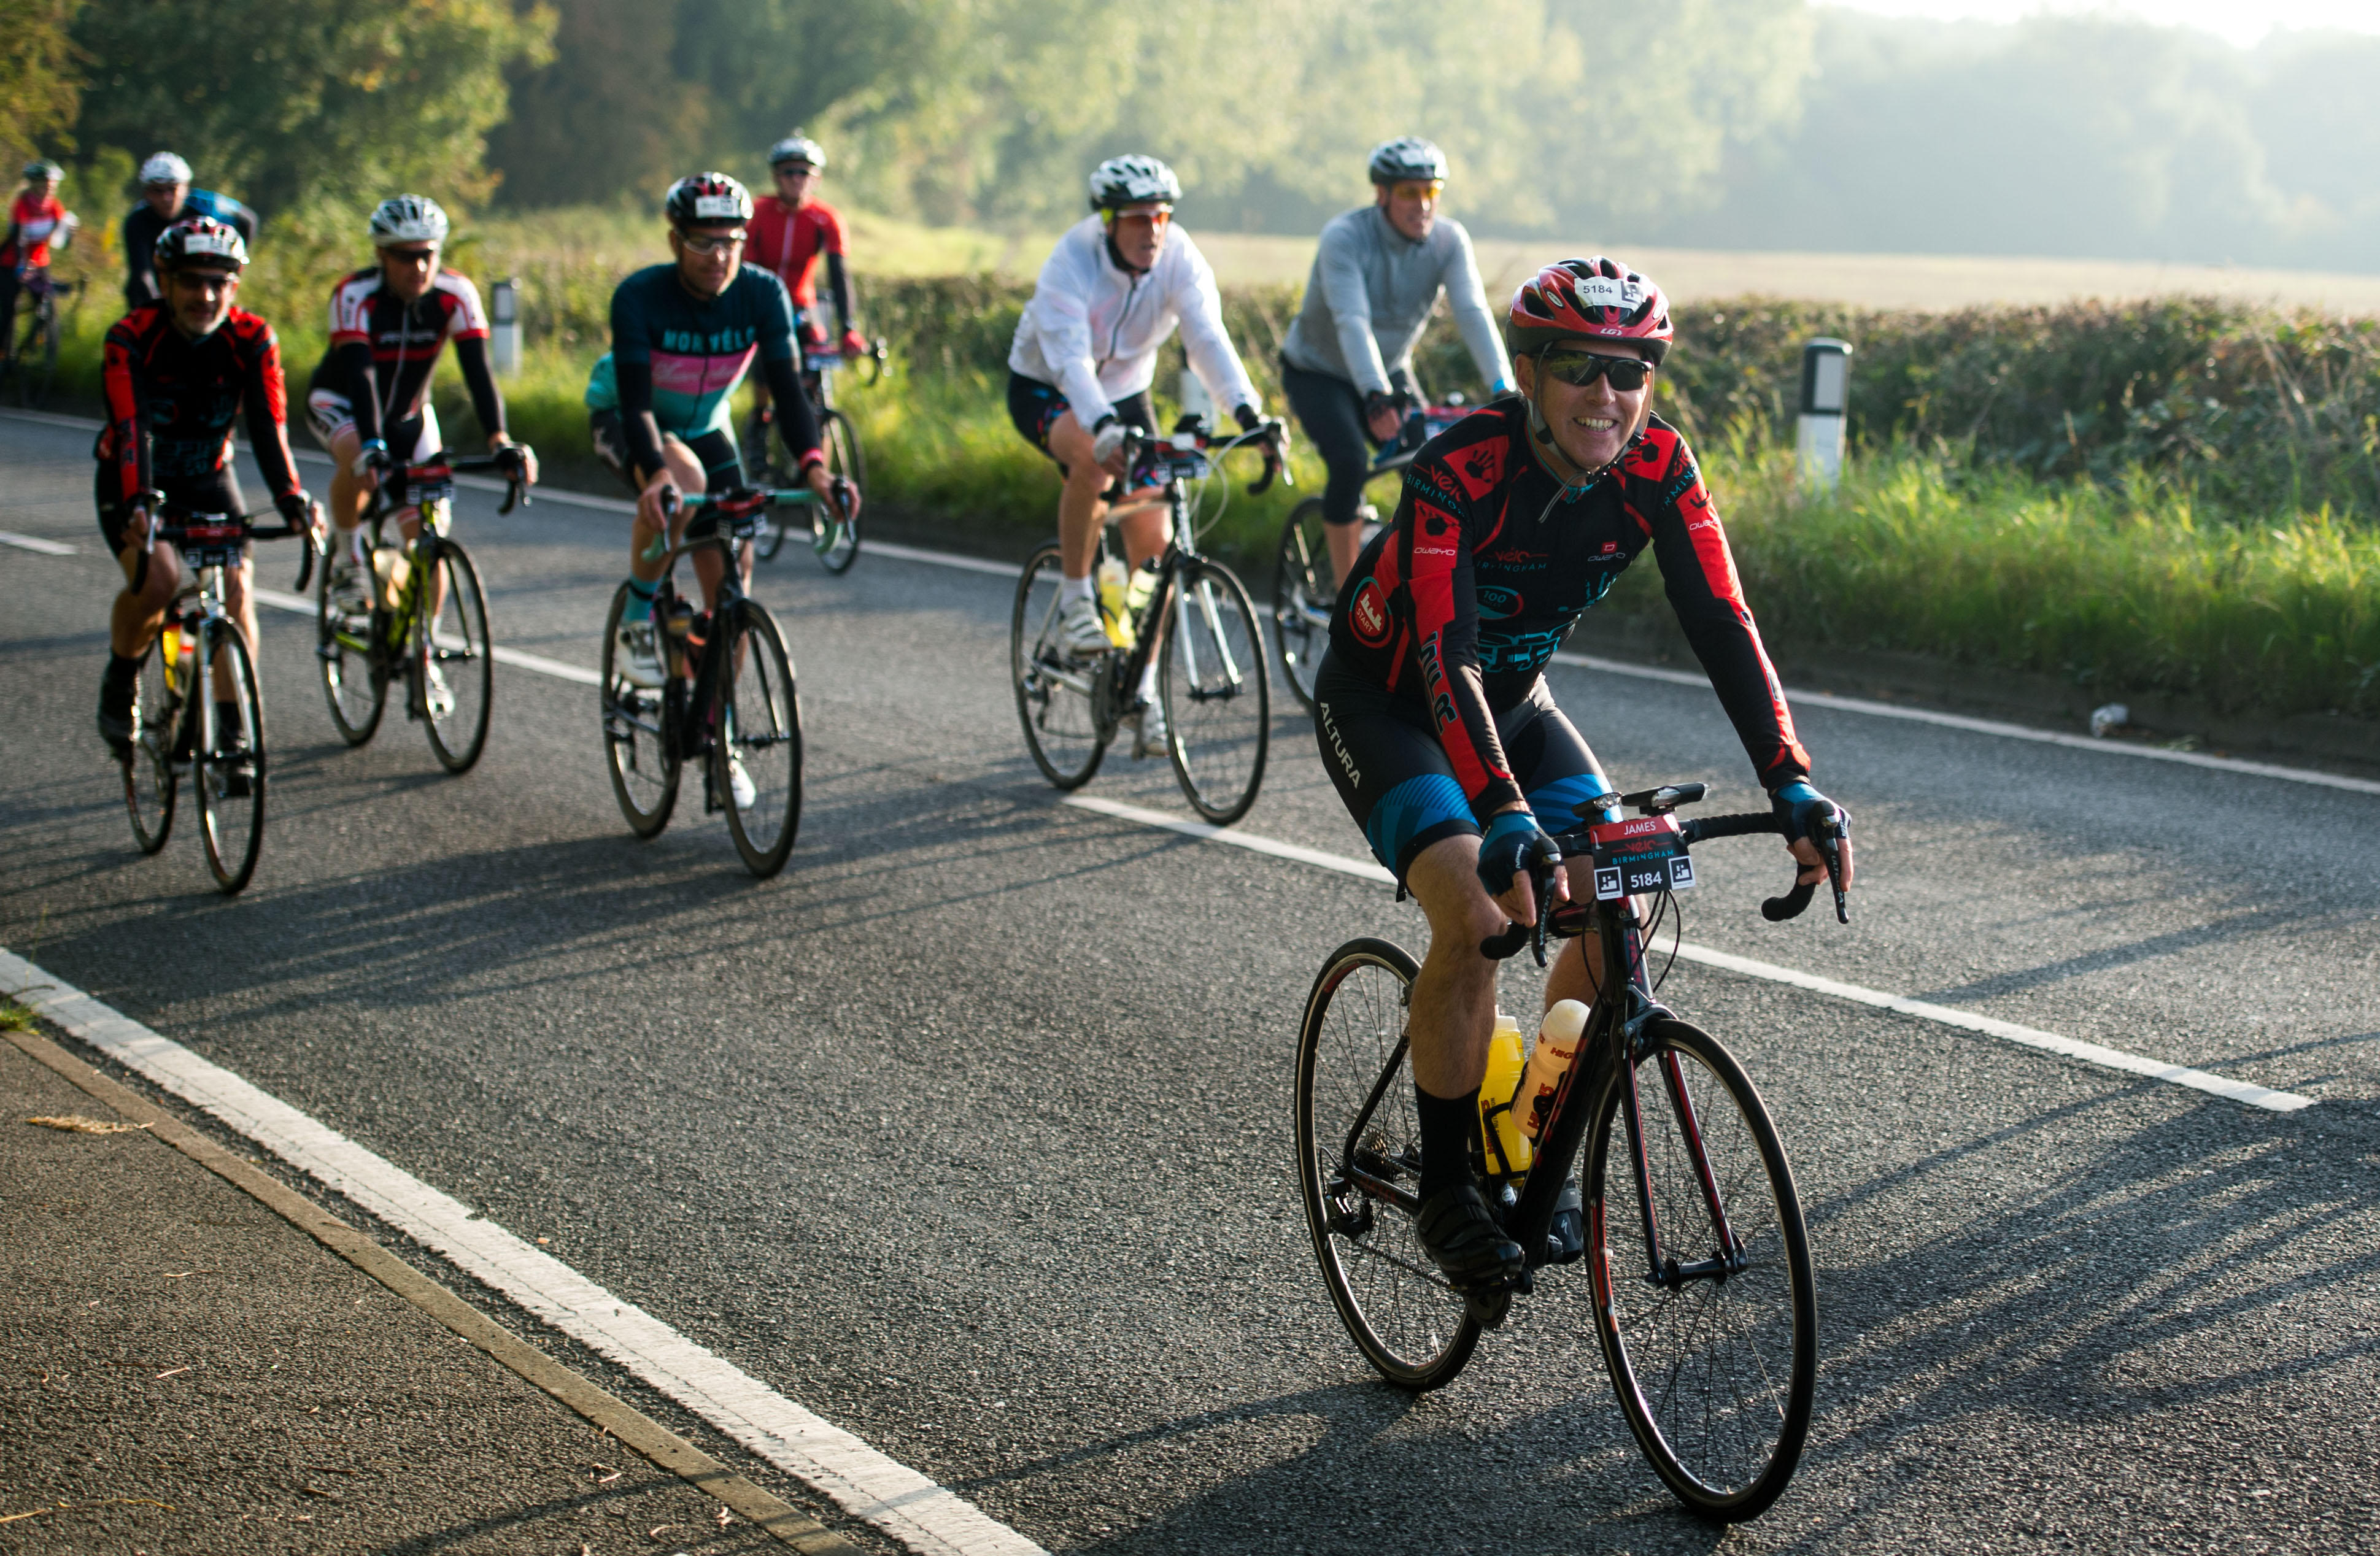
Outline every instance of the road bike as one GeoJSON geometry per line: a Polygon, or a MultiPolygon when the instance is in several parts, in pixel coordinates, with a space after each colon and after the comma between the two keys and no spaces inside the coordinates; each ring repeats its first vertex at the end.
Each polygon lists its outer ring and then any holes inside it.
{"type": "Polygon", "coordinates": [[[14,380],[15,398],[18,407],[32,408],[46,404],[55,381],[62,332],[56,298],[74,295],[78,283],[52,278],[46,270],[36,270],[27,275],[19,290],[20,300],[15,319],[0,324],[8,331],[12,353],[6,368],[14,380]]]}
{"type": "Polygon", "coordinates": [[[370,526],[370,565],[353,575],[360,598],[335,586],[336,566],[325,566],[317,598],[317,663],[333,722],[346,744],[358,747],[371,739],[381,722],[390,683],[404,682],[407,717],[422,723],[434,754],[450,774],[470,770],[484,749],[492,712],[493,662],[484,592],[468,553],[450,534],[455,473],[502,470],[509,482],[501,513],[528,501],[520,450],[481,456],[459,456],[443,451],[418,463],[395,464],[383,472],[364,517],[370,526]],[[385,544],[384,525],[410,512],[419,515],[419,534],[410,544],[385,544]]]}
{"type": "MultiPolygon", "coordinates": [[[[1310,713],[1314,708],[1313,683],[1328,639],[1338,590],[1328,549],[1323,501],[1318,495],[1299,502],[1286,518],[1277,550],[1272,599],[1275,649],[1287,683],[1301,706],[1310,713]]],[[[1460,393],[1450,393],[1443,404],[1408,405],[1398,437],[1378,450],[1366,470],[1365,483],[1367,496],[1376,481],[1402,475],[1422,445],[1474,409],[1460,393]]],[[[1367,544],[1378,526],[1366,525],[1362,538],[1367,544]]],[[[1396,502],[1392,496],[1384,507],[1392,512],[1396,502]]]]}
{"type": "MultiPolygon", "coordinates": [[[[1468,1362],[1482,1333],[1579,1245],[1552,1235],[1553,1213],[1584,1143],[1585,1281],[1548,1332],[1565,1337],[1590,1321],[1631,1432],[1664,1484],[1694,1512],[1730,1523],[1755,1518],[1774,1502],[1796,1467],[1809,1426],[1816,1353],[1815,1285],[1804,1222],[1783,1144],[1748,1075],[1718,1041],[1658,1002],[1646,947],[1695,874],[1690,847],[1714,838],[1779,833],[1770,813],[1679,821],[1671,813],[1704,797],[1702,783],[1601,796],[1578,807],[1581,826],[1557,838],[1564,857],[1589,860],[1594,895],[1556,904],[1537,872],[1538,918],[1482,943],[1482,954],[1501,959],[1529,944],[1542,968],[1548,939],[1596,935],[1606,971],[1578,1047],[1542,1110],[1536,1098],[1482,1098],[1483,1132],[1473,1137],[1474,1164],[1504,1232],[1525,1250],[1529,1270],[1513,1285],[1458,1289],[1435,1269],[1413,1231],[1421,1160],[1405,1021],[1416,962],[1396,945],[1356,939],[1333,951],[1312,987],[1302,1023],[1294,1096],[1299,1176],[1314,1248],[1333,1302],[1357,1347],[1389,1381],[1416,1392],[1445,1386],[1468,1362]],[[1495,1115],[1528,1108],[1516,1161],[1495,1115]],[[1600,819],[1615,804],[1638,813],[1625,819],[1600,819]]],[[[1838,813],[1820,844],[1840,922],[1850,922],[1840,870],[1847,820],[1838,813]]],[[[1801,885],[1762,908],[1772,923],[1800,914],[1815,887],[1801,885]]],[[[1536,1375],[1566,1375],[1548,1357],[1536,1375]]]]}
{"type": "MultiPolygon", "coordinates": [[[[138,670],[131,742],[120,755],[126,803],[137,843],[144,856],[160,852],[171,833],[181,777],[190,775],[200,808],[200,836],[210,870],[224,894],[237,894],[249,882],[258,860],[264,826],[268,766],[263,706],[251,646],[225,604],[225,571],[241,563],[248,543],[310,535],[303,524],[255,528],[257,519],[279,517],[270,511],[246,515],[200,514],[167,505],[162,495],[152,493],[146,505],[154,517],[143,554],[143,575],[160,540],[180,548],[184,577],[155,645],[138,670]],[[226,705],[234,711],[227,726],[222,713],[226,705]]],[[[316,547],[309,538],[295,587],[302,593],[316,561],[316,547]]]]}
{"type": "MultiPolygon", "coordinates": [[[[818,418],[821,449],[829,474],[847,480],[864,501],[867,489],[865,458],[856,427],[834,404],[833,377],[847,365],[838,351],[805,348],[803,379],[818,418]]],[[[857,555],[860,540],[858,513],[832,513],[814,503],[810,513],[810,539],[814,553],[830,573],[847,572],[857,555]]],[[[746,460],[763,486],[791,486],[798,474],[782,469],[782,446],[771,441],[771,426],[756,416],[747,425],[746,460]]],[[[761,561],[773,561],[785,541],[786,526],[771,519],[756,541],[756,553],[761,561]]],[[[880,337],[858,360],[870,364],[867,385],[880,381],[888,354],[887,343],[880,337]]]]}
{"type": "Polygon", "coordinates": [[[625,582],[616,592],[604,628],[601,697],[606,756],[615,797],[633,833],[650,839],[665,828],[675,803],[684,764],[701,763],[705,777],[704,813],[724,810],[731,837],[748,870],[765,879],[781,870],[795,840],[802,796],[802,737],[794,668],[772,614],[743,590],[741,556],[762,531],[770,511],[810,505],[818,498],[807,489],[740,489],[682,500],[666,493],[665,511],[690,514],[682,541],[665,552],[651,614],[665,671],[662,687],[645,688],[629,681],[620,661],[619,630],[630,596],[625,582]],[[682,553],[715,549],[723,569],[713,609],[703,612],[675,591],[673,569],[682,553]]]}
{"type": "MultiPolygon", "coordinates": [[[[1127,589],[1099,601],[1112,647],[1086,657],[1068,648],[1059,629],[1061,549],[1051,542],[1030,557],[1018,582],[1012,621],[1012,673],[1017,709],[1033,759],[1053,786],[1070,791],[1089,781],[1125,720],[1142,713],[1139,689],[1153,657],[1158,655],[1158,701],[1163,714],[1166,751],[1184,796],[1201,817],[1219,826],[1236,821],[1254,804],[1269,751],[1269,694],[1259,618],[1244,585],[1227,566],[1197,551],[1197,537],[1220,517],[1230,494],[1198,525],[1214,458],[1250,444],[1279,441],[1281,425],[1277,419],[1228,440],[1215,440],[1196,418],[1185,416],[1170,437],[1157,440],[1135,428],[1127,437],[1127,491],[1160,491],[1171,519],[1167,548],[1153,567],[1133,570],[1127,589]]],[[[1253,496],[1270,485],[1270,470],[1247,489],[1253,496]]],[[[1145,723],[1135,754],[1148,754],[1145,723]]],[[[1098,560],[1109,556],[1103,529],[1098,560]]]]}

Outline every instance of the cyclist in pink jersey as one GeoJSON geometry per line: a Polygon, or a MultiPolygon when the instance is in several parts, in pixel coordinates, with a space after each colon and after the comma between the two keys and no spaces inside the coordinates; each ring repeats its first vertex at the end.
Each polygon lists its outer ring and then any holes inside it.
{"type": "MultiPolygon", "coordinates": [[[[845,239],[839,214],[817,197],[827,159],[820,145],[797,130],[771,147],[768,157],[778,194],[758,198],[748,229],[747,261],[774,272],[785,286],[793,307],[796,333],[805,351],[825,351],[831,337],[816,312],[818,271],[823,267],[841,336],[837,346],[845,360],[868,354],[869,344],[855,327],[856,317],[845,258],[845,239]]],[[[749,449],[765,446],[764,428],[771,422],[769,384],[754,379],[755,414],[746,441],[749,449]]]]}

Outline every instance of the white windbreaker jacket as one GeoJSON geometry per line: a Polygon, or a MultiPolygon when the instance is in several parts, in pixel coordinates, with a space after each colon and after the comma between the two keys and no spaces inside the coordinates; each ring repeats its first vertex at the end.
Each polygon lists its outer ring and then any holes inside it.
{"type": "Polygon", "coordinates": [[[1170,230],[1154,269],[1138,276],[1111,261],[1102,221],[1094,214],[1065,233],[1045,263],[1014,338],[1008,365],[1018,374],[1059,388],[1080,424],[1088,428],[1112,411],[1114,403],[1150,387],[1158,348],[1180,327],[1191,367],[1217,405],[1227,412],[1243,404],[1261,413],[1261,403],[1225,331],[1213,271],[1184,231],[1170,230]]]}

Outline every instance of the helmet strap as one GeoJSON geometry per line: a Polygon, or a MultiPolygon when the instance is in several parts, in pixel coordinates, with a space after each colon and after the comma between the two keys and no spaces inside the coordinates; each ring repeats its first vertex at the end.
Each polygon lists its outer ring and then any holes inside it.
{"type": "Polygon", "coordinates": [[[1147,270],[1132,265],[1121,253],[1114,237],[1115,211],[1103,210],[1102,216],[1105,247],[1109,259],[1118,269],[1134,275],[1144,275],[1148,273],[1147,270]]]}

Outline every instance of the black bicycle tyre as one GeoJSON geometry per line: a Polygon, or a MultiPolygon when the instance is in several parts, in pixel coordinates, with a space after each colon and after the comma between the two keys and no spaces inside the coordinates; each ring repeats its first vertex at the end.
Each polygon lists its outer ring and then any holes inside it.
{"type": "Polygon", "coordinates": [[[604,627],[599,700],[607,768],[617,803],[633,834],[641,838],[656,838],[667,826],[677,797],[682,773],[670,729],[664,689],[629,688],[615,672],[618,629],[629,593],[625,582],[616,590],[604,627]],[[625,765],[642,775],[638,754],[650,750],[659,772],[651,780],[658,787],[652,804],[643,807],[631,793],[625,765]]]}
{"type": "MultiPolygon", "coordinates": [[[[771,452],[772,424],[761,424],[756,420],[747,422],[745,461],[756,484],[771,487],[783,485],[783,477],[771,452]]],[[[753,544],[757,559],[763,561],[773,561],[783,547],[787,528],[773,511],[766,515],[753,544]]]]}
{"type": "Polygon", "coordinates": [[[1046,640],[1055,624],[1054,589],[1060,574],[1060,547],[1050,543],[1033,553],[1020,574],[1012,618],[1011,662],[1013,690],[1028,748],[1038,767],[1053,786],[1068,792],[1084,785],[1096,773],[1116,730],[1101,709],[1100,677],[1112,672],[1104,665],[1080,672],[1091,688],[1087,693],[1074,689],[1056,677],[1075,674],[1073,667],[1056,664],[1046,640]],[[1073,739],[1087,743],[1087,750],[1075,766],[1050,754],[1043,738],[1051,708],[1072,706],[1077,699],[1091,729],[1073,739]],[[1054,600],[1039,621],[1028,623],[1036,578],[1047,573],[1054,600]],[[1027,642],[1028,625],[1034,641],[1027,642]]]}
{"type": "MultiPolygon", "coordinates": [[[[421,610],[411,658],[411,671],[427,736],[434,754],[450,774],[467,773],[482,755],[490,726],[492,703],[492,645],[485,597],[474,565],[459,543],[443,538],[438,544],[438,566],[446,573],[444,599],[464,625],[465,646],[461,654],[462,676],[448,678],[449,685],[460,696],[458,679],[475,680],[477,712],[470,719],[468,740],[450,744],[444,733],[451,719],[433,717],[428,706],[427,669],[443,652],[435,644],[435,620],[426,614],[433,591],[427,581],[418,597],[421,610]]],[[[444,662],[450,671],[457,661],[449,657],[444,662]]]]}
{"type": "Polygon", "coordinates": [[[1318,597],[1335,604],[1335,592],[1327,582],[1330,564],[1321,498],[1310,496],[1294,506],[1285,521],[1276,556],[1272,599],[1273,647],[1284,679],[1300,706],[1309,713],[1314,710],[1313,680],[1328,641],[1328,626],[1313,623],[1310,613],[1318,597]]]}
{"type": "MultiPolygon", "coordinates": [[[[1767,1235],[1754,1224],[1758,1193],[1737,1192],[1725,1199],[1735,1231],[1755,1253],[1753,1267],[1721,1281],[1691,1281],[1665,1299],[1647,1296],[1654,1284],[1641,1276],[1621,1282],[1642,1255],[1641,1213],[1621,1107],[1624,1077],[1614,1072],[1599,1103],[1587,1142],[1585,1192],[1595,1325],[1611,1382],[1639,1447],[1672,1494],[1699,1515],[1728,1524],[1755,1519],[1773,1504],[1795,1472],[1807,1435],[1814,1396],[1817,1343],[1815,1280],[1804,1224],[1790,1165],[1772,1121],[1745,1071],[1713,1037],[1686,1022],[1671,1019],[1650,1024],[1638,1052],[1640,1107],[1656,1175],[1686,1157],[1661,1150],[1658,1136],[1683,1137],[1658,1058],[1673,1049],[1707,1080],[1694,1098],[1705,1150],[1714,1155],[1713,1177],[1740,1177],[1742,1147],[1728,1144],[1730,1118],[1742,1124],[1765,1183],[1778,1247],[1759,1256],[1767,1235]],[[1625,1307],[1690,1299],[1707,1311],[1753,1274],[1781,1275],[1791,1327],[1786,1357],[1764,1357],[1742,1375],[1767,1397],[1729,1401],[1702,1396],[1665,1424],[1646,1390],[1653,1378],[1635,1354],[1625,1307]],[[1704,1435],[1742,1419],[1764,1430],[1774,1413],[1773,1441],[1755,1454],[1760,1466],[1715,1484],[1709,1450],[1679,1441],[1690,1421],[1704,1435]],[[1615,1236],[1635,1252],[1613,1252],[1615,1236]],[[1783,1398],[1776,1398],[1776,1378],[1784,1378],[1783,1398]]],[[[1752,1331],[1732,1312],[1730,1321],[1648,1323],[1639,1327],[1645,1338],[1716,1333],[1730,1339],[1752,1331]]],[[[1657,1222],[1691,1224],[1703,1212],[1699,1178],[1666,1201],[1689,1207],[1683,1215],[1666,1215],[1663,1190],[1655,1184],[1657,1222]]],[[[1726,1386],[1709,1361],[1682,1361],[1671,1366],[1670,1386],[1650,1391],[1674,1399],[1680,1376],[1690,1372],[1715,1390],[1726,1386]]],[[[1689,1244],[1696,1257],[1713,1250],[1689,1244]]]]}
{"type": "MultiPolygon", "coordinates": [[[[860,515],[856,513],[837,520],[829,520],[823,508],[813,504],[810,510],[814,549],[822,566],[832,574],[847,573],[860,549],[860,515]]],[[[820,411],[820,429],[829,474],[843,476],[864,497],[865,470],[856,430],[838,409],[827,408],[820,411]]]]}
{"type": "Polygon", "coordinates": [[[803,748],[796,682],[793,665],[772,615],[759,602],[747,597],[740,606],[736,637],[729,641],[715,691],[711,779],[739,854],[753,875],[765,879],[782,871],[797,837],[802,800],[803,748]],[[734,800],[728,759],[735,745],[756,750],[755,740],[786,747],[790,765],[782,826],[772,840],[754,836],[734,800]],[[772,673],[782,682],[783,695],[766,694],[773,717],[783,724],[761,738],[750,732],[740,693],[749,670],[759,667],[763,688],[772,673]],[[739,664],[738,639],[747,638],[752,645],[739,664]]]}
{"type": "MultiPolygon", "coordinates": [[[[337,557],[322,559],[317,575],[317,667],[334,726],[346,744],[353,748],[368,742],[376,731],[386,707],[387,679],[374,666],[379,656],[371,645],[382,642],[388,619],[376,606],[367,612],[363,634],[367,646],[360,649],[341,642],[333,617],[332,577],[337,557]],[[347,678],[350,670],[361,671],[364,694],[358,699],[359,712],[342,706],[342,693],[351,690],[347,678]]],[[[358,581],[369,590],[374,584],[367,572],[358,581]]],[[[334,537],[334,551],[347,544],[344,538],[334,537]]]]}
{"type": "Polygon", "coordinates": [[[1262,621],[1245,585],[1226,565],[1208,559],[1185,563],[1177,575],[1174,597],[1168,602],[1174,613],[1160,658],[1159,695],[1166,711],[1168,754],[1184,795],[1202,819],[1218,826],[1232,824],[1246,814],[1260,790],[1269,755],[1270,723],[1268,657],[1262,621]],[[1253,694],[1253,718],[1244,712],[1234,716],[1245,732],[1232,736],[1220,722],[1203,719],[1206,709],[1236,709],[1253,694]],[[1230,658],[1213,658],[1218,644],[1204,623],[1205,607],[1214,605],[1230,658]],[[1200,659],[1198,686],[1185,685],[1184,653],[1200,659]],[[1185,642],[1184,606],[1202,638],[1199,643],[1185,642]],[[1213,754],[1224,742],[1251,748],[1229,757],[1213,754]],[[1241,643],[1232,645],[1230,617],[1236,617],[1241,643]]]}
{"type": "Polygon", "coordinates": [[[267,754],[263,708],[252,658],[243,633],[233,624],[225,621],[203,627],[199,646],[201,656],[218,653],[231,661],[233,701],[239,706],[249,743],[248,759],[252,768],[247,797],[223,793],[224,762],[216,754],[200,751],[193,758],[194,790],[199,805],[201,839],[211,873],[224,895],[237,895],[250,881],[259,857],[265,823],[267,754]],[[232,821],[244,810],[247,826],[244,838],[226,848],[225,835],[232,821]]]}
{"type": "MultiPolygon", "coordinates": [[[[1398,1045],[1366,1055],[1361,1040],[1352,1043],[1350,1061],[1331,1067],[1348,1074],[1348,1080],[1326,1082],[1321,1076],[1330,1008],[1349,981],[1364,969],[1373,969],[1408,991],[1419,966],[1401,947],[1367,936],[1345,943],[1328,958],[1311,990],[1301,1023],[1293,1103],[1299,1187],[1316,1257],[1334,1306],[1349,1334],[1368,1361],[1392,1384],[1418,1393],[1443,1387],[1459,1374],[1475,1351],[1481,1331],[1463,1301],[1428,1265],[1401,1211],[1367,1198],[1361,1200],[1370,1218],[1359,1235],[1346,1232],[1346,1190],[1334,1201],[1330,1182],[1354,1117],[1345,1112],[1345,1098],[1367,1094],[1398,1045]],[[1338,1245],[1343,1240],[1353,1249],[1387,1218],[1396,1218],[1395,1249],[1363,1248],[1376,1263],[1404,1273],[1387,1277],[1394,1289],[1389,1297],[1367,1304],[1338,1245]],[[1387,1306],[1403,1307],[1408,1296],[1431,1307],[1418,1315],[1418,1334],[1444,1334],[1419,1357],[1381,1331],[1387,1306]],[[1317,1094],[1327,1083],[1333,1094],[1328,1104],[1317,1094]],[[1325,1105],[1335,1116],[1318,1120],[1318,1108],[1325,1105]]],[[[1378,1108],[1392,1109],[1390,1133],[1406,1137],[1393,1156],[1418,1165],[1410,1060],[1401,1055],[1378,1108]]],[[[1402,1033],[1402,995],[1391,1015],[1402,1033]]],[[[1375,1130],[1381,1128],[1382,1112],[1374,1112],[1375,1130]]]]}
{"type": "MultiPolygon", "coordinates": [[[[154,855],[163,849],[171,834],[177,801],[179,777],[171,755],[188,712],[188,706],[167,694],[161,640],[142,660],[136,683],[137,735],[122,759],[126,802],[136,842],[142,855],[154,855]]],[[[163,633],[176,633],[179,626],[169,619],[163,633]]]]}
{"type": "Polygon", "coordinates": [[[55,382],[62,328],[53,296],[36,300],[18,356],[19,363],[33,362],[37,367],[29,374],[20,365],[19,375],[20,404],[36,408],[46,404],[55,382]]]}

